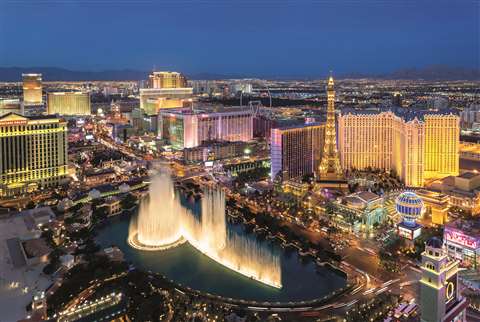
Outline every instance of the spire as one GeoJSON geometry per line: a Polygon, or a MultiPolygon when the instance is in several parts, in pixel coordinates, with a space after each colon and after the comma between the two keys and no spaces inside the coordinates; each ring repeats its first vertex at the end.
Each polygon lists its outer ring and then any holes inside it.
{"type": "Polygon", "coordinates": [[[330,75],[328,79],[327,85],[328,89],[329,89],[333,90],[334,84],[334,79],[332,73],[332,71],[330,71],[330,75]]]}
{"type": "Polygon", "coordinates": [[[342,178],[342,171],[336,144],[336,135],[335,112],[335,107],[334,105],[335,99],[334,82],[332,74],[330,75],[327,84],[327,121],[325,127],[325,134],[324,149],[321,161],[319,167],[319,173],[321,178],[339,179],[342,178]]]}

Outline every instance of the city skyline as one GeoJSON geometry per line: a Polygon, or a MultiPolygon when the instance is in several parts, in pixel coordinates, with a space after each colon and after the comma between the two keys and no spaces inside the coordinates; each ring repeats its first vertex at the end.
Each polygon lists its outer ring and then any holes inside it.
{"type": "Polygon", "coordinates": [[[74,321],[276,322],[360,321],[385,322],[480,322],[480,0],[0,0],[0,309],[2,321],[74,321]]]}
{"type": "Polygon", "coordinates": [[[474,1],[458,1],[454,7],[447,1],[434,2],[430,1],[397,3],[390,1],[369,1],[360,3],[353,1],[332,2],[328,1],[310,1],[275,3],[266,0],[258,2],[204,1],[194,4],[190,2],[118,1],[42,1],[40,5],[28,0],[19,2],[3,1],[0,6],[0,66],[53,66],[76,70],[130,69],[151,70],[181,70],[188,74],[205,73],[277,76],[299,76],[308,77],[324,75],[333,69],[336,75],[351,73],[382,74],[405,68],[419,68],[430,65],[444,65],[474,69],[479,69],[479,3],[474,1]],[[106,16],[114,17],[105,25],[106,16]],[[14,23],[21,18],[24,24],[14,23]]]}
{"type": "Polygon", "coordinates": [[[231,79],[213,81],[191,80],[181,71],[156,71],[145,78],[149,81],[108,81],[44,82],[44,74],[22,74],[23,83],[1,82],[0,153],[0,205],[9,210],[0,217],[0,231],[6,242],[1,255],[10,260],[0,263],[10,287],[0,290],[0,304],[10,320],[76,320],[86,315],[116,317],[134,321],[148,321],[171,315],[173,321],[190,321],[190,316],[201,315],[208,321],[244,317],[246,321],[258,322],[278,317],[285,321],[312,322],[327,315],[350,322],[365,321],[464,321],[479,314],[474,302],[476,298],[465,289],[478,277],[480,261],[480,166],[480,144],[472,141],[480,136],[480,107],[476,101],[477,81],[342,80],[336,88],[333,76],[321,81],[231,79]],[[146,291],[141,280],[148,279],[152,284],[146,291]],[[147,251],[154,256],[139,257],[135,254],[147,251]],[[232,304],[246,307],[240,312],[232,304]]]}

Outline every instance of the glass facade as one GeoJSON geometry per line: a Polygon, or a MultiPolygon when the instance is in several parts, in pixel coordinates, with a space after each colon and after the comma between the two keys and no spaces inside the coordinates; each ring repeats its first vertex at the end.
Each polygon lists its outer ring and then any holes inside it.
{"type": "Polygon", "coordinates": [[[48,114],[71,115],[91,115],[90,95],[89,93],[75,92],[53,92],[47,94],[47,110],[48,114]]]}
{"type": "Polygon", "coordinates": [[[25,105],[39,105],[43,103],[42,96],[42,74],[22,74],[23,82],[23,96],[25,105]]]}

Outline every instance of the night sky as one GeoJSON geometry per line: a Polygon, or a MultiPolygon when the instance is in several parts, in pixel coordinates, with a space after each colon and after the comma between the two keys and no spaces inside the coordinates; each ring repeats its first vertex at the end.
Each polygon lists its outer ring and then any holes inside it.
{"type": "Polygon", "coordinates": [[[40,66],[61,67],[78,70],[129,69],[151,70],[154,65],[158,69],[176,70],[188,73],[231,73],[261,75],[318,75],[333,69],[335,73],[383,73],[402,68],[419,67],[436,64],[473,68],[480,68],[480,1],[454,0],[309,0],[243,0],[165,0],[0,0],[0,66],[40,66]]]}

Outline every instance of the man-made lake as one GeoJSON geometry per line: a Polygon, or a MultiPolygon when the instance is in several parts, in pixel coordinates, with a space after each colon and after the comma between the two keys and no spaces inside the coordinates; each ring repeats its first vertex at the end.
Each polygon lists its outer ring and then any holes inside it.
{"type": "Polygon", "coordinates": [[[110,219],[106,225],[98,231],[97,241],[102,247],[117,246],[123,251],[126,259],[138,268],[161,274],[181,285],[187,286],[200,291],[231,298],[258,301],[283,302],[310,300],[323,297],[346,285],[346,279],[342,274],[327,267],[319,267],[311,261],[302,260],[295,251],[288,251],[268,240],[258,241],[254,234],[245,234],[242,226],[227,224],[228,234],[238,238],[247,239],[272,252],[277,260],[275,270],[280,270],[281,288],[273,287],[236,272],[217,262],[204,254],[187,242],[171,249],[152,251],[139,250],[131,247],[127,242],[129,227],[130,217],[123,215],[116,218],[110,219]]]}

